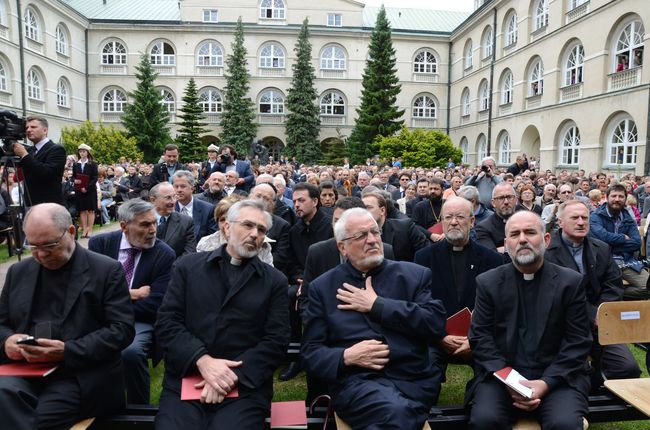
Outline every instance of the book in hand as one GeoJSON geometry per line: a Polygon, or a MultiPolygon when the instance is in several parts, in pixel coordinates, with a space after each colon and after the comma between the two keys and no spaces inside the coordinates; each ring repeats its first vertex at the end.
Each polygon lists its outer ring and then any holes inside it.
{"type": "MultiPolygon", "coordinates": [[[[203,381],[202,375],[192,375],[182,378],[181,393],[181,400],[200,400],[203,388],[195,388],[195,385],[203,381]]],[[[236,386],[232,391],[227,394],[226,398],[233,398],[238,397],[239,394],[236,386]]]]}
{"type": "Polygon", "coordinates": [[[89,184],[90,178],[90,176],[86,174],[80,173],[79,173],[75,175],[75,180],[79,180],[81,182],[77,183],[75,181],[75,191],[78,192],[82,192],[82,189],[87,189],[89,184]]]}
{"type": "Polygon", "coordinates": [[[445,330],[448,335],[457,336],[467,336],[468,334],[471,323],[471,317],[472,313],[466,306],[465,308],[459,311],[448,318],[445,325],[445,330]]]}
{"type": "Polygon", "coordinates": [[[495,376],[509,387],[521,395],[527,398],[532,398],[533,393],[532,389],[521,384],[520,381],[521,380],[527,381],[527,379],[514,369],[508,366],[498,371],[494,372],[495,376]]]}
{"type": "Polygon", "coordinates": [[[38,363],[16,362],[15,363],[11,363],[0,365],[0,376],[34,377],[44,377],[49,375],[58,368],[58,364],[54,363],[38,363]]]}

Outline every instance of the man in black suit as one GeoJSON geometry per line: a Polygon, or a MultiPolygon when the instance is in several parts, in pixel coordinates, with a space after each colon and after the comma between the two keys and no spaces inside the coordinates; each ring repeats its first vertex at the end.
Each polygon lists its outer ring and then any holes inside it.
{"type": "Polygon", "coordinates": [[[9,268],[0,299],[0,363],[31,362],[53,362],[60,366],[47,378],[0,377],[0,404],[2,408],[2,427],[14,430],[42,428],[69,428],[81,418],[112,414],[124,407],[124,378],[120,352],[133,341],[133,310],[121,265],[110,258],[88,251],[77,245],[74,239],[75,229],[67,209],[58,204],[48,203],[32,207],[25,218],[24,233],[33,257],[14,264],[9,268]],[[37,337],[35,346],[17,344],[18,340],[29,335],[37,337]]]}
{"type": "Polygon", "coordinates": [[[48,129],[48,120],[41,117],[27,117],[26,122],[26,136],[34,145],[28,149],[18,142],[13,144],[14,154],[20,158],[18,164],[22,169],[25,188],[24,196],[26,206],[32,206],[42,203],[49,202],[64,204],[61,183],[66,161],[66,153],[63,147],[54,143],[47,137],[48,129]]]}
{"type": "Polygon", "coordinates": [[[267,238],[275,240],[271,244],[273,260],[273,266],[279,270],[284,271],[287,265],[290,253],[289,231],[291,227],[285,220],[274,214],[275,203],[277,202],[275,187],[271,184],[267,183],[260,183],[250,190],[249,198],[257,200],[261,202],[266,210],[272,217],[272,226],[266,234],[267,238]]]}
{"type": "Polygon", "coordinates": [[[150,380],[147,359],[150,354],[153,342],[153,327],[157,312],[169,282],[171,267],[176,257],[174,251],[167,245],[156,237],[156,213],[153,204],[140,199],[134,199],[122,204],[117,212],[121,230],[92,237],[89,242],[89,249],[117,260],[123,265],[129,290],[135,313],[135,338],[133,343],[121,353],[124,361],[127,386],[127,403],[132,404],[148,404],[150,399],[150,380]]]}
{"type": "Polygon", "coordinates": [[[395,190],[391,192],[391,197],[393,201],[397,201],[401,198],[405,197],[406,189],[411,182],[411,178],[409,172],[402,172],[399,176],[399,187],[395,189],[395,190]]]}
{"type": "Polygon", "coordinates": [[[149,198],[155,207],[158,225],[156,235],[160,239],[173,249],[177,257],[189,253],[196,252],[196,243],[194,233],[194,222],[190,217],[174,211],[176,203],[176,195],[173,186],[167,182],[161,182],[153,187],[149,193],[149,198]]]}
{"type": "Polygon", "coordinates": [[[552,234],[551,242],[545,253],[545,260],[574,270],[583,275],[580,286],[584,289],[587,301],[587,310],[594,339],[590,355],[595,370],[592,375],[592,385],[598,388],[602,383],[601,372],[608,379],[616,379],[639,378],[641,371],[626,344],[601,346],[598,341],[596,313],[599,305],[604,302],[620,301],[623,297],[622,273],[613,259],[609,245],[589,235],[590,225],[589,221],[590,211],[586,204],[579,200],[568,200],[560,205],[557,214],[560,230],[552,234]]]}
{"type": "Polygon", "coordinates": [[[476,301],[469,337],[474,360],[475,377],[468,383],[466,398],[472,403],[469,425],[469,429],[494,429],[509,428],[514,420],[522,414],[540,419],[541,428],[582,429],[584,417],[588,410],[588,394],[590,386],[587,359],[592,343],[591,331],[580,274],[573,270],[544,261],[544,252],[551,239],[540,217],[532,211],[520,211],[509,218],[506,224],[506,249],[513,261],[476,277],[476,301]],[[510,365],[528,380],[520,383],[533,389],[530,399],[508,389],[492,374],[510,365]]]}
{"type": "Polygon", "coordinates": [[[202,200],[193,198],[194,178],[191,172],[184,170],[180,170],[175,173],[173,177],[173,186],[176,193],[177,200],[175,210],[180,213],[189,216],[193,219],[194,227],[194,232],[196,243],[202,238],[217,231],[217,227],[214,215],[214,206],[202,200]]]}
{"type": "Polygon", "coordinates": [[[423,232],[415,225],[411,219],[387,219],[387,201],[380,193],[372,192],[364,195],[362,199],[366,207],[373,215],[382,232],[382,242],[392,245],[396,260],[401,261],[408,261],[412,262],[416,251],[421,249],[428,245],[429,241],[423,232]]]}
{"type": "Polygon", "coordinates": [[[178,161],[179,155],[178,147],[172,143],[165,146],[163,156],[164,162],[154,165],[150,179],[150,186],[152,187],[161,182],[171,182],[173,176],[176,171],[186,170],[186,167],[178,161]]]}
{"type": "Polygon", "coordinates": [[[416,187],[416,196],[412,199],[406,203],[406,214],[408,217],[412,217],[414,208],[419,202],[423,201],[428,200],[430,193],[430,182],[426,177],[422,177],[417,180],[416,187]]]}
{"type": "Polygon", "coordinates": [[[494,213],[476,226],[477,242],[486,247],[495,250],[500,253],[504,254],[505,225],[508,219],[514,214],[517,203],[517,197],[511,184],[507,182],[503,182],[496,185],[493,190],[492,205],[494,209],[494,213]]]}
{"type": "Polygon", "coordinates": [[[249,192],[250,188],[254,185],[255,177],[249,161],[237,159],[238,154],[233,146],[227,144],[220,147],[220,154],[218,158],[218,165],[217,169],[223,173],[231,171],[235,171],[238,175],[236,186],[238,190],[249,192]]]}
{"type": "Polygon", "coordinates": [[[236,203],[231,207],[223,227],[228,243],[211,252],[204,252],[179,259],[172,270],[172,280],[159,311],[156,326],[156,337],[164,352],[165,374],[159,412],[156,418],[156,429],[161,430],[185,428],[197,429],[220,428],[228,429],[257,430],[264,427],[264,422],[270,411],[273,388],[273,373],[285,354],[289,339],[287,285],[286,277],[275,268],[261,262],[257,256],[272,221],[258,201],[245,200],[236,203]],[[203,378],[201,401],[180,401],[181,378],[198,373],[203,378]],[[238,397],[225,398],[234,388],[238,389],[238,397]]]}

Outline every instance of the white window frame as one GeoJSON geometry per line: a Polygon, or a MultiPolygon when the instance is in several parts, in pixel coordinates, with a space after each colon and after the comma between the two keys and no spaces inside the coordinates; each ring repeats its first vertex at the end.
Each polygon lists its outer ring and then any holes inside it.
{"type": "Polygon", "coordinates": [[[433,119],[437,119],[437,105],[435,100],[432,95],[426,94],[422,94],[415,98],[412,104],[412,118],[433,119]]]}
{"type": "Polygon", "coordinates": [[[328,13],[327,16],[327,26],[330,27],[342,27],[342,14],[334,13],[328,13]]]}
{"type": "Polygon", "coordinates": [[[116,88],[112,88],[104,92],[102,99],[102,113],[123,113],[127,102],[127,98],[125,93],[121,90],[116,88]]]}
{"type": "Polygon", "coordinates": [[[201,106],[204,114],[215,114],[223,112],[223,98],[220,92],[216,88],[212,87],[207,87],[200,90],[198,95],[199,103],[201,106]]]}
{"type": "Polygon", "coordinates": [[[501,105],[509,104],[513,102],[514,88],[514,78],[512,72],[508,71],[505,75],[502,82],[501,91],[501,105]]]}
{"type": "Polygon", "coordinates": [[[151,64],[154,66],[173,66],[177,63],[175,62],[176,57],[174,47],[168,41],[159,40],[154,43],[149,51],[151,64]]]}
{"type": "Polygon", "coordinates": [[[29,99],[43,101],[43,86],[42,79],[40,73],[33,68],[28,71],[26,83],[27,85],[27,96],[29,99]]]}
{"type": "Polygon", "coordinates": [[[160,88],[160,94],[161,98],[160,102],[168,113],[172,114],[176,112],[175,106],[176,100],[175,102],[174,94],[169,89],[165,88],[160,88]]]}
{"type": "Polygon", "coordinates": [[[102,49],[101,60],[101,65],[127,65],[127,52],[125,46],[121,42],[117,41],[109,41],[104,45],[102,49]]]}
{"type": "Polygon", "coordinates": [[[583,45],[579,43],[572,46],[567,55],[566,60],[564,63],[564,85],[567,86],[579,84],[584,81],[584,50],[583,45]]]}
{"type": "Polygon", "coordinates": [[[644,44],[643,40],[645,31],[642,22],[639,20],[634,20],[627,23],[618,34],[618,36],[615,40],[615,46],[614,50],[615,54],[614,68],[613,70],[615,73],[618,66],[618,59],[622,56],[626,57],[626,64],[625,69],[627,69],[641,66],[634,63],[635,53],[640,50],[642,57],[644,52],[644,44]]]}
{"type": "Polygon", "coordinates": [[[466,165],[469,161],[469,156],[468,154],[469,150],[469,146],[468,141],[466,137],[462,137],[460,141],[459,148],[463,153],[462,158],[462,163],[466,165]]]}
{"type": "Polygon", "coordinates": [[[0,62],[0,91],[9,92],[9,84],[8,86],[9,79],[6,65],[1,61],[0,62]]]}
{"type": "Polygon", "coordinates": [[[512,150],[511,139],[508,133],[504,132],[501,136],[499,140],[499,164],[506,165],[511,163],[511,154],[512,150]]]}
{"type": "Polygon", "coordinates": [[[518,29],[517,14],[511,11],[506,24],[505,33],[505,47],[507,48],[513,46],[517,43],[518,35],[518,29]]]}
{"type": "Polygon", "coordinates": [[[196,64],[200,67],[223,67],[223,50],[220,45],[220,44],[213,40],[209,40],[201,43],[197,51],[196,64]]]}
{"type": "Polygon", "coordinates": [[[482,39],[483,55],[483,59],[487,59],[492,57],[493,49],[493,34],[494,34],[492,26],[488,26],[485,31],[482,39]]]}
{"type": "Polygon", "coordinates": [[[465,70],[472,68],[473,64],[473,43],[471,39],[469,39],[466,43],[465,47],[464,56],[465,61],[464,66],[465,70]]]}
{"type": "Polygon", "coordinates": [[[262,0],[260,4],[260,13],[259,17],[262,19],[267,19],[284,20],[286,16],[286,6],[283,0],[262,0]]]}
{"type": "Polygon", "coordinates": [[[285,67],[285,53],[284,49],[279,44],[273,43],[268,43],[264,45],[260,51],[259,64],[259,68],[284,69],[285,67]]]}
{"type": "Polygon", "coordinates": [[[487,140],[485,135],[481,134],[478,139],[477,144],[477,164],[480,164],[483,159],[487,157],[487,140]]]}
{"type": "Polygon", "coordinates": [[[580,147],[581,139],[578,127],[573,123],[566,126],[561,136],[561,141],[560,145],[561,151],[560,165],[568,165],[575,166],[579,165],[580,147]]]}
{"type": "Polygon", "coordinates": [[[203,9],[202,14],[203,22],[206,23],[217,23],[219,22],[218,17],[218,9],[203,9]]]}
{"type": "Polygon", "coordinates": [[[347,60],[345,50],[341,47],[335,44],[331,44],[324,47],[322,51],[320,60],[320,66],[322,70],[346,70],[347,66],[347,60]]]}
{"type": "Polygon", "coordinates": [[[346,105],[345,100],[343,96],[340,92],[336,91],[328,91],[322,95],[319,101],[320,113],[321,116],[345,116],[346,112],[346,105]]]}
{"type": "Polygon", "coordinates": [[[568,10],[570,11],[590,1],[591,0],[568,0],[569,4],[569,6],[568,10]]]}
{"type": "Polygon", "coordinates": [[[56,27],[55,34],[55,48],[56,52],[62,55],[69,56],[69,48],[68,35],[66,30],[61,23],[56,27]]]}
{"type": "Polygon", "coordinates": [[[530,72],[529,81],[529,87],[528,96],[535,96],[543,94],[543,75],[544,73],[543,64],[540,58],[533,65],[530,72]]]}
{"type": "Polygon", "coordinates": [[[483,80],[479,86],[479,111],[485,111],[489,109],[489,86],[486,80],[483,80]]]}
{"type": "Polygon", "coordinates": [[[285,98],[283,94],[279,91],[275,89],[270,89],[262,92],[259,99],[258,106],[258,112],[263,115],[277,115],[284,114],[284,104],[285,98]],[[266,106],[263,109],[262,105],[266,106]]]}
{"type": "Polygon", "coordinates": [[[25,37],[40,43],[41,38],[40,21],[38,16],[34,9],[27,7],[25,11],[24,23],[25,27],[25,37]]]}
{"type": "Polygon", "coordinates": [[[57,83],[57,93],[56,91],[57,106],[65,108],[70,108],[70,90],[68,84],[64,78],[60,78],[57,83]]]}
{"type": "Polygon", "coordinates": [[[549,0],[538,0],[535,8],[534,21],[534,29],[538,30],[548,25],[549,17],[549,0]]]}
{"type": "Polygon", "coordinates": [[[413,66],[413,72],[420,74],[437,74],[437,59],[435,55],[431,50],[424,49],[417,52],[414,59],[413,66]]]}
{"type": "Polygon", "coordinates": [[[461,97],[461,108],[462,116],[469,116],[471,113],[471,108],[470,93],[469,88],[466,87],[463,91],[461,97]]]}
{"type": "Polygon", "coordinates": [[[614,121],[608,136],[608,144],[609,164],[613,165],[636,166],[638,155],[639,140],[637,127],[634,121],[628,117],[624,118],[619,118],[614,121]],[[623,160],[619,163],[621,156],[622,155],[623,160]]]}

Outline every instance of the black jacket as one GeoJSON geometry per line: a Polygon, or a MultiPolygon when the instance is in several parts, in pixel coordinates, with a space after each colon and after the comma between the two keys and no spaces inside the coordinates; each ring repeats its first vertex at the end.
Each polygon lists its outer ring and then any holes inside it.
{"type": "Polygon", "coordinates": [[[28,206],[33,206],[40,203],[50,202],[64,204],[61,183],[66,160],[66,153],[64,147],[48,140],[34,156],[34,147],[28,148],[28,154],[21,158],[17,165],[22,168],[26,189],[24,193],[25,201],[28,206]]]}
{"type": "Polygon", "coordinates": [[[392,245],[395,259],[399,261],[407,261],[412,262],[416,251],[425,247],[429,242],[428,238],[417,227],[411,219],[386,219],[382,228],[382,242],[392,245]]]}
{"type": "Polygon", "coordinates": [[[305,267],[305,263],[309,247],[313,244],[333,237],[333,232],[331,224],[331,218],[326,216],[319,208],[316,213],[308,225],[304,223],[302,219],[299,219],[289,232],[290,247],[291,251],[290,263],[287,267],[287,273],[290,283],[295,283],[296,279],[303,278],[303,272],[305,267]]]}

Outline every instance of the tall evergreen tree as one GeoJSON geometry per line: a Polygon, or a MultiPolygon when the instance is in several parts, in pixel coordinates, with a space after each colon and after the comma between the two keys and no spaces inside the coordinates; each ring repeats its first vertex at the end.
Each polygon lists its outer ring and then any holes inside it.
{"type": "Polygon", "coordinates": [[[246,56],[247,51],[244,45],[243,25],[240,17],[237,22],[234,41],[231,46],[231,54],[226,57],[226,84],[224,97],[222,121],[221,123],[223,130],[220,137],[223,144],[229,144],[234,146],[239,154],[248,154],[252,141],[256,134],[257,126],[253,101],[248,97],[250,76],[248,70],[246,56]]]}
{"type": "Polygon", "coordinates": [[[158,159],[164,146],[172,141],[169,130],[169,115],[165,107],[161,102],[162,98],[160,91],[155,88],[155,80],[158,75],[154,70],[147,54],[143,54],[140,62],[136,69],[137,85],[135,91],[129,93],[132,103],[126,104],[121,121],[126,130],[129,137],[134,137],[140,150],[144,152],[144,160],[151,162],[158,159]]]}
{"type": "Polygon", "coordinates": [[[183,106],[178,110],[182,113],[178,115],[181,120],[181,126],[176,137],[176,141],[179,147],[180,158],[184,162],[201,160],[205,154],[205,149],[200,136],[210,131],[206,127],[207,124],[203,121],[203,109],[200,105],[196,83],[192,77],[185,89],[183,99],[183,106]]]}
{"type": "Polygon", "coordinates": [[[292,67],[293,75],[287,98],[288,115],[286,125],[287,145],[284,152],[289,157],[295,156],[300,163],[314,164],[321,161],[322,155],[320,144],[318,140],[320,122],[319,107],[317,103],[318,94],[314,86],[315,76],[314,68],[311,63],[312,46],[309,40],[308,18],[304,19],[294,50],[297,60],[292,67]]]}
{"type": "Polygon", "coordinates": [[[357,110],[358,116],[354,128],[348,141],[351,163],[356,164],[362,163],[374,153],[373,141],[377,135],[390,136],[399,131],[403,123],[399,118],[404,114],[404,110],[397,110],[396,101],[401,87],[398,83],[395,54],[392,42],[390,25],[383,4],[378,14],[375,26],[371,34],[368,57],[363,75],[361,103],[357,110]]]}

